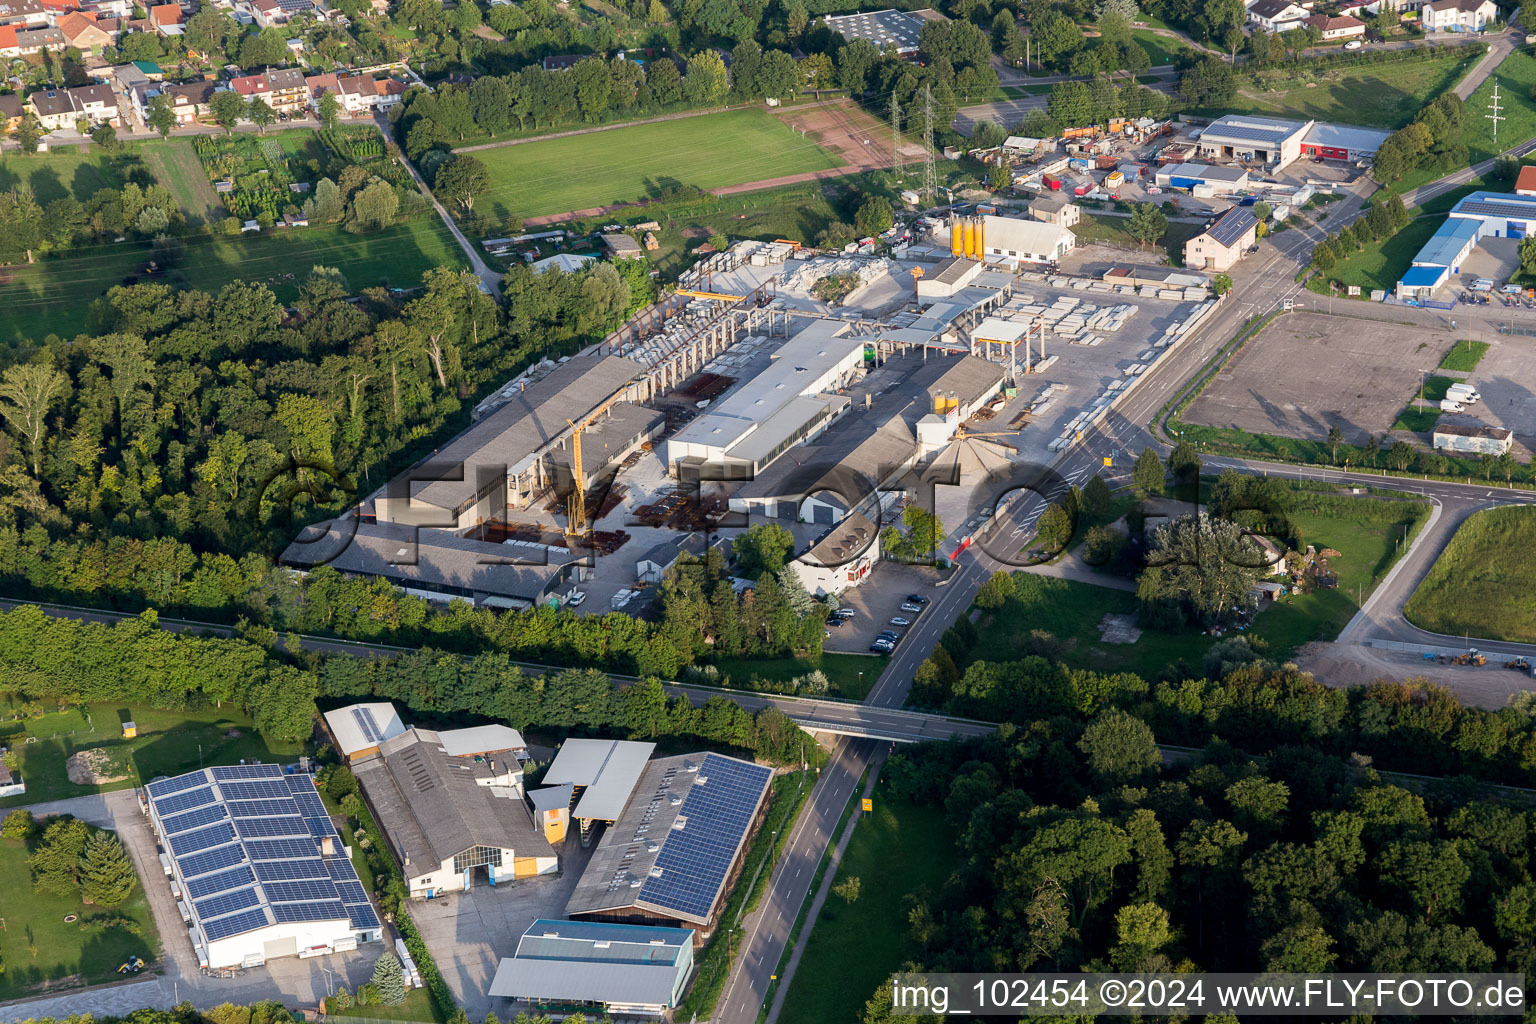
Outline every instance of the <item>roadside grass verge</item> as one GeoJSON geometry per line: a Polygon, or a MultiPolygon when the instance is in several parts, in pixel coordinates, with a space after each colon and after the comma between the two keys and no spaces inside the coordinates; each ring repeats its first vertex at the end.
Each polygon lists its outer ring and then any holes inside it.
{"type": "Polygon", "coordinates": [[[1440,363],[1439,368],[1452,371],[1469,373],[1475,370],[1478,364],[1490,347],[1490,343],[1464,339],[1457,342],[1440,363]]]}
{"type": "Polygon", "coordinates": [[[1524,643],[1536,642],[1536,560],[1511,555],[1536,549],[1536,511],[1523,505],[1477,511],[1464,522],[1404,607],[1404,615],[1416,626],[1436,633],[1524,643]]]}
{"type": "Polygon", "coordinates": [[[886,659],[882,656],[848,653],[823,652],[818,656],[797,658],[757,659],[749,658],[725,659],[715,663],[722,676],[722,685],[728,679],[730,688],[789,693],[794,692],[785,685],[795,678],[820,669],[827,677],[831,687],[826,695],[860,701],[864,699],[885,667],[886,659]]]}

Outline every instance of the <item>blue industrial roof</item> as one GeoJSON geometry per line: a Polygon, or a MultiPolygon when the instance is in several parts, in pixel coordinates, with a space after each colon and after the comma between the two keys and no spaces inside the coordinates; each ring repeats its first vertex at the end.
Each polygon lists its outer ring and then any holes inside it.
{"type": "Polygon", "coordinates": [[[1468,244],[1478,238],[1482,229],[1481,221],[1452,217],[1440,226],[1412,260],[1415,265],[1424,265],[1450,268],[1457,262],[1468,244]]]}
{"type": "Polygon", "coordinates": [[[1415,288],[1435,288],[1448,273],[1448,268],[1439,266],[1415,266],[1409,268],[1401,278],[1399,284],[1404,287],[1415,288]]]}
{"type": "Polygon", "coordinates": [[[1526,196],[1510,193],[1479,191],[1464,197],[1453,207],[1452,214],[1463,214],[1477,216],[1502,217],[1520,219],[1536,218],[1536,196],[1526,196]]]}

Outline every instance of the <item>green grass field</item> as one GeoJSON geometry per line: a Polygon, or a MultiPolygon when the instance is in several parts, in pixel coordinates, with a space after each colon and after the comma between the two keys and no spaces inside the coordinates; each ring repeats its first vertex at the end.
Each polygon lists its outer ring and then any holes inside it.
{"type": "Polygon", "coordinates": [[[798,1024],[842,1024],[863,1019],[863,1008],[878,986],[907,961],[921,954],[910,935],[905,901],[908,894],[925,889],[935,895],[952,869],[956,852],[948,824],[940,808],[884,801],[877,790],[874,811],[860,817],[835,879],[860,878],[860,897],[851,904],[834,895],[825,902],[788,991],[780,1019],[798,1024]]]}
{"type": "Polygon", "coordinates": [[[49,152],[24,156],[13,152],[0,158],[0,192],[24,184],[30,186],[40,206],[67,195],[84,202],[100,189],[121,187],[124,179],[108,156],[95,146],[60,147],[49,152]]]}
{"type": "Polygon", "coordinates": [[[524,218],[636,201],[676,185],[712,188],[837,167],[839,157],[799,134],[764,110],[751,108],[483,150],[473,154],[489,167],[493,185],[481,202],[524,218]]]}
{"type": "Polygon", "coordinates": [[[1452,371],[1469,373],[1475,370],[1478,364],[1490,347],[1490,343],[1464,339],[1457,342],[1440,363],[1439,368],[1452,371]]]}
{"type": "MultiPolygon", "coordinates": [[[[1465,103],[1466,114],[1461,140],[1468,148],[1469,164],[1486,160],[1536,134],[1536,100],[1531,97],[1531,89],[1536,86],[1536,57],[1518,48],[1506,57],[1465,103]],[[1499,141],[1495,143],[1492,137],[1493,122],[1486,118],[1496,82],[1500,93],[1499,141]]],[[[1413,171],[1389,186],[1390,190],[1401,193],[1431,182],[1458,168],[1435,167],[1413,171]]],[[[1506,181],[1484,186],[1498,190],[1505,190],[1510,186],[1506,181]]]]}
{"type": "MultiPolygon", "coordinates": [[[[1128,231],[1129,218],[1102,216],[1088,213],[1072,229],[1080,243],[1106,242],[1129,248],[1140,248],[1139,243],[1128,231]]],[[[1167,230],[1159,244],[1175,265],[1182,265],[1182,245],[1201,230],[1200,225],[1176,222],[1169,224],[1167,230]]]]}
{"type": "Polygon", "coordinates": [[[1421,433],[1426,433],[1432,430],[1440,415],[1440,410],[1436,408],[1427,408],[1410,405],[1403,410],[1394,421],[1393,430],[1405,430],[1421,433]]]}
{"type": "MultiPolygon", "coordinates": [[[[1282,79],[1277,76],[1266,76],[1272,88],[1251,80],[1242,80],[1236,95],[1216,113],[1240,113],[1289,117],[1393,129],[1407,125],[1426,103],[1451,87],[1471,68],[1477,58],[1447,56],[1441,59],[1405,62],[1326,72],[1308,79],[1282,79]]],[[[1483,108],[1474,101],[1468,104],[1469,116],[1474,107],[1480,113],[1483,108]]]]}
{"type": "Polygon", "coordinates": [[[205,225],[228,215],[220,202],[189,140],[183,139],[169,139],[162,141],[143,144],[141,155],[146,166],[161,184],[171,191],[192,225],[205,225]]]}
{"type": "MultiPolygon", "coordinates": [[[[463,265],[463,255],[438,217],[430,216],[369,234],[355,235],[324,226],[233,237],[202,235],[188,239],[182,260],[158,281],[215,292],[233,278],[268,284],[284,303],[296,298],[298,282],[317,264],[339,268],[355,291],[382,283],[402,288],[416,285],[425,270],[441,265],[463,265]]],[[[67,250],[30,266],[0,267],[1,342],[44,337],[51,333],[68,339],[84,329],[89,304],[113,286],[138,280],[151,256],[148,247],[135,242],[67,250]]]]}
{"type": "Polygon", "coordinates": [[[1451,378],[1437,375],[1424,378],[1422,395],[1423,401],[1437,402],[1445,398],[1450,386],[1458,381],[1451,378]]]}
{"type": "Polygon", "coordinates": [[[1529,552],[1536,543],[1536,511],[1526,507],[1504,507],[1475,512],[1460,527],[1404,608],[1406,618],[1420,628],[1450,635],[1528,643],[1536,641],[1536,561],[1514,554],[1529,552]]]}
{"type": "Polygon", "coordinates": [[[344,1011],[329,1010],[328,1015],[343,1019],[351,1017],[379,1020],[420,1022],[424,1024],[442,1024],[443,1018],[436,1010],[436,1006],[427,989],[409,989],[404,1003],[399,1006],[374,1005],[364,1006],[354,1005],[344,1011]]]}
{"type": "MultiPolygon", "coordinates": [[[[1015,573],[1016,594],[1005,606],[982,619],[980,640],[972,655],[976,660],[1003,661],[1021,657],[1021,640],[1033,629],[1047,630],[1069,646],[1063,660],[1068,665],[1104,672],[1129,671],[1151,678],[1182,658],[1194,667],[1215,639],[1195,633],[1165,633],[1147,629],[1134,644],[1111,644],[1101,641],[1099,623],[1106,614],[1133,614],[1138,606],[1134,593],[1027,573],[1015,573]]],[[[1306,544],[1333,548],[1343,553],[1329,565],[1339,577],[1339,588],[1287,596],[1257,616],[1249,634],[1266,642],[1268,657],[1282,660],[1308,641],[1335,638],[1397,557],[1404,526],[1397,523],[1352,520],[1339,513],[1294,512],[1291,516],[1306,544]]]]}
{"type": "Polygon", "coordinates": [[[301,744],[271,745],[255,731],[250,718],[235,707],[198,709],[179,712],[95,703],[82,709],[0,722],[0,744],[12,746],[19,754],[27,793],[0,800],[0,809],[130,787],[162,775],[174,775],[206,765],[236,763],[243,757],[271,761],[298,756],[301,744]],[[67,777],[66,760],[78,750],[104,748],[133,769],[129,778],[97,787],[72,783],[67,777]],[[135,739],[124,740],[120,722],[134,720],[138,734],[135,739]],[[32,742],[16,740],[19,733],[31,738],[32,742]]]}
{"type": "Polygon", "coordinates": [[[106,908],[84,905],[78,895],[57,896],[38,893],[32,888],[27,849],[15,840],[0,840],[0,890],[6,894],[0,910],[0,960],[6,969],[0,973],[0,1000],[18,999],[46,987],[52,991],[121,980],[134,981],[135,975],[119,976],[115,969],[134,954],[152,966],[160,955],[160,941],[144,894],[142,877],[132,896],[118,907],[106,908]],[[91,927],[92,920],[120,920],[129,927],[91,927]],[[66,915],[79,918],[74,922],[64,921],[66,915]]]}
{"type": "MultiPolygon", "coordinates": [[[[785,682],[819,668],[827,677],[831,685],[827,695],[852,700],[863,700],[885,666],[885,657],[875,655],[825,652],[816,658],[728,659],[716,663],[723,677],[729,676],[736,688],[748,688],[753,677],[766,682],[785,682]]],[[[763,689],[772,690],[773,686],[764,686],[763,689]]]]}

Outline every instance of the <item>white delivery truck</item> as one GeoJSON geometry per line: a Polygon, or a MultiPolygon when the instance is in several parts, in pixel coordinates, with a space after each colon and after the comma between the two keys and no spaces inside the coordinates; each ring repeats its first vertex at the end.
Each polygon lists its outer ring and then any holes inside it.
{"type": "Polygon", "coordinates": [[[1451,384],[1447,391],[1446,397],[1454,401],[1471,404],[1479,401],[1481,396],[1472,386],[1462,383],[1451,384]]]}
{"type": "Polygon", "coordinates": [[[1459,402],[1448,398],[1440,401],[1439,406],[1442,412],[1460,413],[1465,411],[1465,407],[1459,402]]]}

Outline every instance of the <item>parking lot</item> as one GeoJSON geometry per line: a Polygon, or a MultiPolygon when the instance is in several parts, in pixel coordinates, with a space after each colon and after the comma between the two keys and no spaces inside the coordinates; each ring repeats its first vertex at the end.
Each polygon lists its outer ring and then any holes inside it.
{"type": "Polygon", "coordinates": [[[1422,372],[1433,374],[1451,343],[1444,332],[1398,324],[1351,320],[1343,330],[1340,321],[1320,313],[1298,312],[1282,316],[1249,342],[1186,411],[1184,418],[1191,423],[1321,441],[1336,424],[1349,444],[1361,444],[1367,435],[1386,432],[1417,392],[1422,372]]]}
{"type": "Polygon", "coordinates": [[[489,1010],[506,1011],[507,1005],[494,1007],[487,991],[501,958],[513,954],[520,936],[535,919],[565,917],[565,906],[591,854],[591,848],[583,849],[574,835],[559,848],[561,874],[474,888],[466,892],[411,903],[411,912],[427,946],[456,1000],[473,1019],[482,1019],[489,1010]]]}
{"type": "MultiPolygon", "coordinates": [[[[877,564],[863,584],[844,592],[839,598],[840,606],[854,610],[854,616],[842,626],[828,628],[831,635],[823,644],[826,651],[853,653],[869,653],[870,645],[881,631],[889,629],[905,635],[907,628],[889,625],[892,617],[903,617],[915,623],[921,613],[902,612],[901,607],[910,593],[933,599],[938,594],[933,588],[941,579],[940,573],[933,568],[883,561],[877,564]]],[[[883,662],[873,662],[872,666],[877,672],[883,667],[883,662]]]]}
{"type": "Polygon", "coordinates": [[[1521,461],[1528,461],[1536,444],[1536,356],[1528,338],[1485,335],[1480,338],[1489,342],[1491,347],[1473,372],[1466,374],[1442,372],[1471,384],[1482,395],[1479,403],[1468,407],[1466,413],[1445,416],[1444,423],[1476,423],[1513,430],[1515,437],[1514,455],[1521,461]]]}

